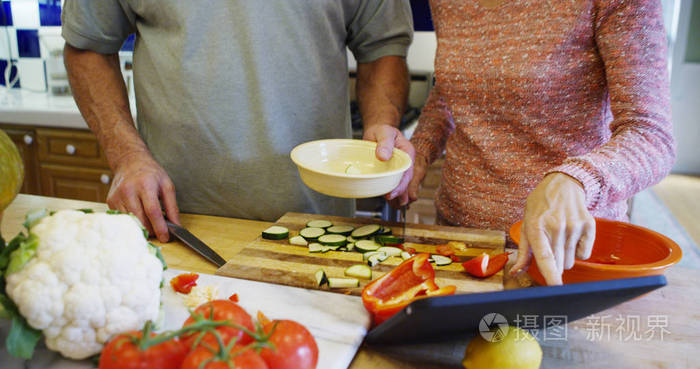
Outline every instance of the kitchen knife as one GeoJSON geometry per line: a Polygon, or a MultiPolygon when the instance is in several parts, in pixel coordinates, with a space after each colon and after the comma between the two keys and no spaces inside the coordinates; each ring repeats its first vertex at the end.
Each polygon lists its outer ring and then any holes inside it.
{"type": "Polygon", "coordinates": [[[171,234],[205,258],[219,267],[223,266],[227,262],[223,258],[203,242],[186,229],[167,220],[166,221],[167,226],[171,234]]]}
{"type": "Polygon", "coordinates": [[[406,234],[406,205],[403,205],[400,212],[400,220],[402,223],[402,236],[405,240],[406,234]]]}

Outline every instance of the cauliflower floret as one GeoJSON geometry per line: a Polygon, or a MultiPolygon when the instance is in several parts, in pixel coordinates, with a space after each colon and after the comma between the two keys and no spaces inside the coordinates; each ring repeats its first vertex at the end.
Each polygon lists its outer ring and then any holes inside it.
{"type": "Polygon", "coordinates": [[[150,249],[138,223],[130,215],[98,213],[87,214],[80,211],[65,210],[46,217],[30,229],[38,239],[36,255],[19,270],[6,276],[6,291],[30,326],[43,331],[47,347],[69,358],[82,359],[98,353],[109,338],[125,331],[141,329],[147,320],[157,321],[160,305],[160,286],[162,279],[163,265],[150,249]]]}

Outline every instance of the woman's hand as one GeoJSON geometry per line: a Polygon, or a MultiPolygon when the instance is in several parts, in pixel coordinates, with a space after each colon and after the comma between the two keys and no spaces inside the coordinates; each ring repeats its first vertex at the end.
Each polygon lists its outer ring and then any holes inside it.
{"type": "MultiPolygon", "coordinates": [[[[401,132],[396,127],[386,124],[378,124],[367,127],[364,133],[363,139],[376,142],[377,143],[376,156],[379,160],[386,161],[392,157],[394,147],[406,152],[410,157],[412,161],[415,161],[415,149],[409,140],[405,138],[401,132]]],[[[407,190],[409,183],[413,177],[414,169],[413,164],[403,175],[397,187],[385,196],[387,200],[392,201],[392,206],[395,205],[403,206],[409,204],[409,196],[407,190]]]]}
{"type": "Polygon", "coordinates": [[[544,277],[548,285],[562,285],[562,274],[564,270],[573,267],[575,258],[586,259],[590,257],[595,237],[595,221],[586,208],[585,193],[580,183],[575,179],[563,173],[553,173],[546,176],[528,196],[521,233],[518,257],[515,264],[511,269],[511,275],[527,268],[531,260],[531,255],[534,254],[538,268],[544,277]]]}

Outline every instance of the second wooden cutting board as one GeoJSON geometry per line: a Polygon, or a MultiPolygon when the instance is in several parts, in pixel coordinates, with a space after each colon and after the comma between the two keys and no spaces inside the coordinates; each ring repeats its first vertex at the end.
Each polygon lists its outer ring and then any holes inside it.
{"type": "MultiPolygon", "coordinates": [[[[217,270],[216,274],[226,276],[311,289],[319,289],[315,284],[314,273],[320,269],[324,269],[329,277],[344,277],[344,270],[351,265],[364,263],[361,253],[353,252],[330,251],[325,253],[309,253],[307,247],[290,245],[288,240],[271,240],[263,239],[259,236],[217,270]]],[[[443,244],[449,241],[460,241],[466,244],[466,248],[456,252],[462,262],[483,253],[494,254],[504,252],[505,236],[504,232],[418,224],[406,224],[405,245],[414,248],[419,252],[435,253],[435,245],[443,244]]],[[[448,266],[436,267],[436,281],[439,286],[453,285],[457,286],[457,293],[497,291],[503,289],[503,271],[486,279],[474,278],[464,272],[460,263],[454,263],[448,266]]],[[[391,227],[394,234],[400,234],[403,228],[397,223],[392,223],[366,218],[349,218],[297,213],[287,213],[274,223],[286,227],[290,230],[290,236],[296,235],[311,220],[328,220],[337,225],[351,225],[356,227],[367,224],[379,224],[391,227]]],[[[390,258],[372,268],[372,280],[388,272],[403,261],[399,258],[390,258]]],[[[360,288],[342,289],[330,289],[325,285],[321,289],[341,293],[359,295],[369,280],[361,280],[360,288]]]]}

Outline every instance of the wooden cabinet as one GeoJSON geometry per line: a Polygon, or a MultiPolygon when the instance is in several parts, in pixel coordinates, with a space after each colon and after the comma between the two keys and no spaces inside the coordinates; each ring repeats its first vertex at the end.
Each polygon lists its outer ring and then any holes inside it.
{"type": "Polygon", "coordinates": [[[0,126],[13,140],[17,144],[25,163],[25,180],[21,192],[31,194],[98,202],[105,202],[111,183],[112,175],[105,157],[99,146],[96,138],[90,131],[73,129],[46,128],[29,126],[2,125],[0,126]]]}

